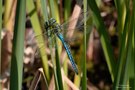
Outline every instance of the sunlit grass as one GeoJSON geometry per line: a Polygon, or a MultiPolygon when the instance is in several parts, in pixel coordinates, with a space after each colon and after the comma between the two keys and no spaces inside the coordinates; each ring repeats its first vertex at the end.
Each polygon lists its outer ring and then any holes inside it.
{"type": "MultiPolygon", "coordinates": [[[[121,87],[121,90],[126,90],[120,86],[122,85],[126,85],[130,87],[129,90],[133,90],[135,89],[134,56],[135,47],[134,47],[135,19],[135,14],[134,10],[135,6],[135,0],[114,0],[115,2],[115,6],[117,13],[117,21],[116,30],[118,31],[119,45],[119,53],[118,58],[116,61],[112,47],[110,43],[110,38],[108,34],[107,28],[104,23],[103,19],[102,19],[100,11],[96,1],[94,0],[83,0],[83,4],[82,2],[83,7],[82,11],[87,12],[88,6],[90,10],[90,12],[92,12],[89,20],[94,27],[95,27],[99,34],[101,43],[105,57],[106,62],[110,73],[113,85],[113,90],[119,90],[119,87],[121,87]]],[[[10,89],[13,90],[21,90],[22,84],[23,65],[24,45],[24,38],[26,16],[26,12],[27,12],[33,28],[35,36],[42,34],[44,28],[42,28],[42,24],[40,16],[43,17],[43,23],[53,17],[55,19],[56,19],[59,24],[64,21],[67,21],[70,17],[72,18],[76,17],[79,11],[81,6],[77,5],[77,4],[73,6],[72,10],[71,3],[72,5],[72,0],[63,0],[64,6],[64,8],[59,8],[59,3],[54,0],[36,0],[36,3],[32,0],[23,0],[21,1],[17,1],[17,3],[15,19],[16,20],[14,28],[14,34],[12,54],[11,62],[10,83],[10,89]],[[77,13],[74,12],[76,11],[77,13]]],[[[54,42],[55,46],[55,50],[53,53],[53,46],[52,42],[49,42],[49,47],[51,54],[50,53],[50,58],[48,61],[48,56],[46,52],[45,51],[46,47],[47,47],[45,43],[46,42],[42,36],[39,37],[41,38],[36,38],[38,46],[43,48],[38,50],[40,50],[41,61],[45,79],[47,79],[47,88],[49,88],[51,80],[55,80],[55,89],[60,90],[68,90],[68,87],[74,88],[78,90],[78,89],[87,90],[87,83],[88,85],[87,78],[87,63],[86,52],[88,47],[87,36],[91,35],[90,34],[90,33],[91,32],[87,33],[87,26],[86,19],[84,23],[83,42],[80,46],[82,50],[80,50],[82,54],[77,56],[80,60],[74,60],[76,61],[79,68],[79,75],[77,75],[71,70],[69,70],[68,59],[66,52],[62,49],[62,44],[56,36],[53,42],[54,42]],[[45,42],[41,44],[40,42],[45,42]],[[72,81],[68,80],[71,79],[72,81]]],[[[11,8],[12,4],[7,0],[5,2],[5,8],[3,13],[2,11],[3,7],[2,6],[2,0],[0,0],[0,30],[2,30],[2,26],[5,28],[9,28],[7,21],[9,19],[11,12],[11,8]],[[2,19],[2,14],[4,14],[3,18],[2,19]]],[[[69,32],[69,36],[64,34],[65,38],[66,36],[70,38],[76,34],[75,32],[72,36],[69,32]]],[[[70,50],[73,51],[73,57],[75,57],[75,50],[70,50]]],[[[84,12],[84,18],[85,20],[87,16],[84,12]]],[[[1,62],[1,55],[0,57],[0,64],[1,62]]],[[[1,40],[0,42],[0,48],[1,46],[1,40]]],[[[1,75],[1,70],[0,73],[1,75]]]]}
{"type": "Polygon", "coordinates": [[[41,61],[42,59],[43,69],[45,74],[48,82],[49,82],[50,79],[49,70],[48,62],[46,54],[47,53],[43,50],[45,50],[45,46],[44,48],[45,44],[44,43],[40,44],[40,42],[45,42],[41,34],[42,34],[42,31],[39,20],[37,13],[38,14],[36,11],[34,12],[31,11],[36,10],[36,7],[34,5],[33,0],[27,0],[27,9],[30,16],[30,18],[35,34],[35,36],[40,35],[41,35],[40,38],[36,38],[38,42],[38,46],[43,48],[41,50],[40,48],[41,59],[42,57],[41,61]]]}
{"type": "Polygon", "coordinates": [[[17,4],[16,16],[15,21],[14,34],[13,41],[13,45],[14,47],[12,49],[13,53],[12,51],[11,66],[10,85],[10,90],[21,90],[22,86],[22,79],[23,71],[22,73],[23,69],[23,64],[24,48],[24,44],[25,24],[26,16],[25,18],[26,12],[26,4],[25,0],[21,1],[18,1],[17,4]]]}

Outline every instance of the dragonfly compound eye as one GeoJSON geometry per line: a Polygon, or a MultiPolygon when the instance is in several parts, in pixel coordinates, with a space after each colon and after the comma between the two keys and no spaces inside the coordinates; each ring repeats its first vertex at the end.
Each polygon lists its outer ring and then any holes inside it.
{"type": "Polygon", "coordinates": [[[53,18],[52,17],[49,21],[50,25],[52,25],[56,23],[56,20],[53,18]]]}

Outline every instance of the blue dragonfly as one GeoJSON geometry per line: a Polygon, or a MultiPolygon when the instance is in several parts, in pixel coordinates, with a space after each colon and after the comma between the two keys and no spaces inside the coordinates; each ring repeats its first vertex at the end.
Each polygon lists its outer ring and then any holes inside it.
{"type": "MultiPolygon", "coordinates": [[[[67,29],[71,30],[74,29],[74,28],[67,26],[70,24],[67,24],[77,19],[80,19],[81,18],[82,19],[78,21],[80,22],[76,24],[78,25],[75,27],[75,29],[79,30],[83,29],[84,25],[83,24],[84,20],[83,20],[81,15],[85,13],[82,13],[79,17],[79,18],[74,18],[73,20],[66,22],[65,23],[61,25],[57,23],[57,21],[53,18],[51,18],[47,21],[45,21],[43,29],[45,29],[45,33],[43,33],[43,38],[45,36],[53,38],[51,37],[56,36],[59,38],[63,45],[65,49],[69,59],[72,65],[73,69],[77,75],[78,73],[78,69],[76,65],[73,57],[71,53],[71,51],[68,44],[63,35],[66,35],[62,33],[65,33],[65,29],[69,28],[67,29]]],[[[89,14],[88,11],[87,14],[89,14]]]]}
{"type": "Polygon", "coordinates": [[[61,41],[66,51],[71,63],[73,68],[77,75],[78,73],[78,69],[76,65],[72,55],[70,49],[63,36],[61,32],[60,32],[62,29],[60,25],[58,24],[54,18],[49,19],[51,20],[46,21],[44,26],[46,31],[47,33],[48,31],[46,30],[50,30],[50,28],[52,28],[50,33],[46,35],[48,35],[49,38],[52,34],[54,35],[55,34],[61,41]]]}

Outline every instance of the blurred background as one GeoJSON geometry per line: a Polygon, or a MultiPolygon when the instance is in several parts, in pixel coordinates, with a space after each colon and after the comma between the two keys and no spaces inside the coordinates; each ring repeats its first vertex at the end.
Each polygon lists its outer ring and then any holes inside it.
{"type": "MultiPolygon", "coordinates": [[[[109,70],[109,66],[106,60],[100,39],[100,34],[97,27],[95,24],[97,19],[93,18],[93,14],[90,9],[89,5],[84,5],[83,1],[75,0],[49,0],[51,1],[41,0],[28,0],[26,6],[25,19],[26,17],[25,23],[25,27],[23,51],[23,56],[22,83],[21,90],[55,90],[57,85],[56,77],[58,80],[58,84],[62,81],[63,85],[58,85],[59,87],[65,90],[80,90],[78,89],[84,90],[82,85],[83,81],[82,78],[85,72],[83,70],[83,63],[87,64],[86,65],[86,82],[87,80],[86,86],[87,90],[113,90],[113,82],[112,75],[109,70]],[[47,8],[45,12],[48,14],[48,18],[52,17],[56,19],[59,24],[63,25],[64,29],[64,35],[63,33],[65,39],[70,39],[68,43],[75,61],[77,66],[78,66],[79,74],[75,74],[71,64],[63,46],[60,40],[55,37],[51,37],[52,39],[56,38],[57,42],[53,43],[58,45],[51,45],[53,46],[50,50],[50,44],[48,40],[44,35],[45,31],[44,26],[44,22],[48,20],[44,15],[44,10],[43,6],[47,8]],[[74,23],[78,23],[72,28],[75,30],[73,34],[70,30],[70,26],[74,25],[74,23]],[[88,16],[86,21],[87,25],[82,24],[85,22],[83,15],[88,16]],[[84,40],[84,35],[86,36],[86,45],[85,47],[84,40]],[[87,11],[84,13],[84,7],[87,7],[87,11]],[[86,35],[83,28],[83,27],[86,27],[86,35]],[[61,74],[59,79],[59,72],[57,72],[61,70],[61,74]],[[84,47],[86,48],[86,53],[85,53],[84,47]],[[56,71],[52,68],[56,67],[56,71]],[[45,4],[41,1],[46,1],[45,4]],[[57,53],[59,58],[57,60],[57,53]],[[56,62],[59,61],[60,65],[56,62]],[[86,59],[84,58],[86,55],[86,59]],[[81,23],[79,22],[84,21],[81,23]]],[[[2,26],[1,35],[1,74],[0,76],[1,90],[9,90],[10,84],[10,76],[12,71],[11,69],[12,51],[15,44],[13,44],[13,40],[15,33],[15,19],[23,16],[18,17],[16,13],[17,7],[17,0],[3,0],[2,5],[2,22],[0,22],[2,26]]],[[[119,43],[118,39],[119,33],[116,27],[118,23],[117,21],[118,17],[114,0],[95,0],[103,20],[103,24],[105,25],[107,34],[108,34],[108,38],[107,38],[111,45],[115,60],[114,62],[117,62],[119,50],[119,43]]],[[[100,32],[104,32],[103,30],[100,32]]],[[[15,79],[18,77],[14,78],[15,79]]]]}

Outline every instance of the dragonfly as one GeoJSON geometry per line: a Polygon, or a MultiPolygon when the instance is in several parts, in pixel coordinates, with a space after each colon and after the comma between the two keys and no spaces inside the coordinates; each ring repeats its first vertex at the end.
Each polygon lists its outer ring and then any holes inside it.
{"type": "MultiPolygon", "coordinates": [[[[49,37],[56,36],[59,38],[63,45],[70,61],[74,71],[75,71],[76,74],[78,74],[78,69],[73,57],[71,53],[70,47],[69,46],[63,35],[66,35],[64,34],[63,33],[66,27],[67,30],[68,26],[70,31],[71,30],[74,29],[72,27],[70,28],[68,25],[68,23],[74,21],[74,20],[82,18],[82,14],[83,16],[84,12],[82,12],[79,17],[80,18],[74,18],[73,20],[66,22],[63,24],[62,25],[58,23],[57,22],[54,18],[50,18],[49,20],[44,22],[44,24],[43,28],[45,29],[45,33],[43,32],[44,33],[43,36],[44,37],[45,36],[49,37]]],[[[84,24],[84,20],[82,19],[81,19],[75,28],[75,29],[80,30],[84,27],[83,22],[84,24]]],[[[89,15],[89,12],[86,13],[89,15]]]]}
{"type": "Polygon", "coordinates": [[[44,25],[46,32],[49,32],[47,31],[51,29],[49,28],[52,28],[50,33],[47,35],[50,36],[55,34],[61,41],[66,51],[70,61],[72,65],[73,69],[77,75],[78,73],[78,69],[76,65],[73,57],[71,53],[71,51],[69,47],[62,34],[60,31],[62,31],[62,29],[60,25],[61,24],[58,24],[54,18],[49,19],[48,21],[46,21],[44,25]]]}

